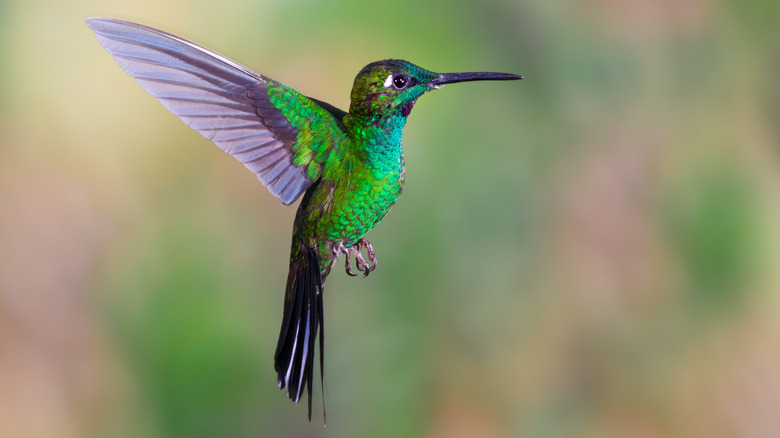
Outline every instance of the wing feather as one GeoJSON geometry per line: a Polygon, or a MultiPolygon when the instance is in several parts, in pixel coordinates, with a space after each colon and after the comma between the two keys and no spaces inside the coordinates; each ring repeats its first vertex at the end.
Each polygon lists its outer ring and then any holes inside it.
{"type": "Polygon", "coordinates": [[[140,24],[108,18],[88,18],[86,22],[96,35],[99,42],[114,58],[118,65],[166,108],[219,147],[249,168],[270,191],[285,204],[293,203],[313,182],[306,170],[311,161],[316,159],[318,151],[338,147],[339,137],[318,135],[315,143],[298,145],[299,131],[304,129],[310,139],[310,132],[341,132],[343,112],[319,101],[305,97],[280,83],[257,73],[217,53],[172,34],[140,24]],[[290,101],[279,100],[279,95],[290,96],[290,101]],[[269,88],[274,91],[274,102],[269,95],[269,88]]]}

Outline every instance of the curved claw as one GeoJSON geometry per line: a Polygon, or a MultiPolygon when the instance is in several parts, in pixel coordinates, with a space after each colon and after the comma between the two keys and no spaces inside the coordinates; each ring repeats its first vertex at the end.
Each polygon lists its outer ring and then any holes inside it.
{"type": "MultiPolygon", "coordinates": [[[[353,273],[350,258],[350,252],[346,253],[345,262],[345,268],[347,275],[354,277],[358,275],[358,274],[353,273]]],[[[357,269],[360,269],[359,265],[357,269]]]]}
{"type": "Polygon", "coordinates": [[[367,240],[363,239],[360,240],[363,240],[365,244],[366,250],[371,265],[368,270],[368,271],[372,271],[376,268],[377,264],[377,260],[376,255],[371,245],[367,240]]]}
{"type": "Polygon", "coordinates": [[[363,273],[363,277],[367,276],[369,272],[367,264],[365,260],[362,255],[360,245],[357,245],[357,249],[355,252],[357,270],[363,273]]]}
{"type": "Polygon", "coordinates": [[[363,277],[365,277],[376,268],[377,262],[376,256],[372,246],[368,240],[363,237],[356,242],[356,260],[358,268],[363,273],[363,277]],[[368,264],[362,254],[363,247],[365,248],[370,264],[368,264]]]}

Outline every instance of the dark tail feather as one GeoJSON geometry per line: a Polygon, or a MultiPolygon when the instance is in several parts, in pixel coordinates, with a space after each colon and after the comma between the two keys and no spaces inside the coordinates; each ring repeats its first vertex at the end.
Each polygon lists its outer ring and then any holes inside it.
{"type": "Polygon", "coordinates": [[[325,421],[323,360],[324,346],[322,283],[319,256],[315,248],[301,249],[299,257],[291,261],[286,290],[283,321],[275,355],[275,369],[278,374],[278,384],[280,389],[287,388],[287,396],[297,404],[301,398],[304,388],[308,388],[308,417],[311,421],[312,385],[313,381],[315,341],[320,330],[319,346],[320,360],[320,370],[323,399],[323,421],[325,421]]]}

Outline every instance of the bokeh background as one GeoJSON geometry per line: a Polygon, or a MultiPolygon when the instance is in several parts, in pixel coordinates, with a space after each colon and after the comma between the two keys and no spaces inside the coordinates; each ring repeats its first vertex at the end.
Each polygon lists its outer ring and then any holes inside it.
{"type": "Polygon", "coordinates": [[[97,437],[780,437],[780,227],[779,126],[780,2],[768,0],[419,1],[368,2],[363,0],[88,1],[2,0],[0,12],[0,437],[97,437]],[[86,16],[109,16],[142,22],[190,38],[312,96],[346,108],[353,77],[364,64],[396,56],[438,71],[494,70],[525,74],[525,82],[452,85],[420,99],[405,129],[407,185],[398,206],[369,236],[379,254],[379,268],[367,279],[351,279],[336,269],[325,287],[327,428],[322,427],[318,394],[312,422],[277,390],[272,361],[280,320],[294,207],[284,207],[243,167],[172,116],[118,68],[82,22],[86,16]]]}

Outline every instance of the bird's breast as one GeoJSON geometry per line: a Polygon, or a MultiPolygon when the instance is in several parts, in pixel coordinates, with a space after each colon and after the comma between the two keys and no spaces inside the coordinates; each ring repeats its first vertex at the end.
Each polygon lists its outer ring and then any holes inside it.
{"type": "Polygon", "coordinates": [[[341,242],[348,246],[352,245],[378,223],[386,215],[397,200],[401,192],[404,181],[404,167],[402,156],[394,167],[380,171],[369,165],[354,166],[334,182],[329,208],[320,221],[320,230],[330,242],[341,242]]]}

